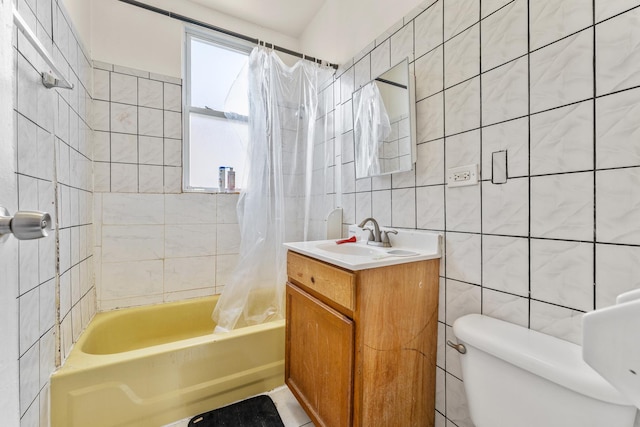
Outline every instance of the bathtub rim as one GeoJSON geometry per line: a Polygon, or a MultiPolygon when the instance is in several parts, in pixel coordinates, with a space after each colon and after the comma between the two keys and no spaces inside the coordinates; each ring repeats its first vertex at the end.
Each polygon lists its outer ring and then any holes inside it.
{"type": "Polygon", "coordinates": [[[237,336],[256,333],[285,326],[285,319],[279,319],[261,324],[235,329],[225,333],[213,333],[209,334],[121,352],[101,354],[89,353],[83,350],[84,345],[93,329],[130,310],[137,310],[146,311],[169,305],[185,305],[192,304],[205,300],[217,301],[219,295],[215,295],[174,302],[155,304],[147,306],[133,307],[98,313],[89,323],[71,349],[67,357],[62,364],[51,376],[59,376],[80,370],[89,369],[99,366],[106,366],[119,363],[125,360],[140,359],[153,354],[167,354],[179,349],[190,348],[213,342],[217,342],[227,340],[237,336]]]}

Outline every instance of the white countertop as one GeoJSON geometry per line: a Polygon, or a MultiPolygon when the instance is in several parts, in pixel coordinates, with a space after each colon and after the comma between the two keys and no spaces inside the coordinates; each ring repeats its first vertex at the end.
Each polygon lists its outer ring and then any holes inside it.
{"type": "MultiPolygon", "coordinates": [[[[398,230],[398,235],[389,236],[393,247],[386,248],[369,245],[363,240],[353,243],[344,243],[340,246],[350,245],[350,247],[337,247],[336,240],[329,240],[285,243],[284,246],[290,250],[325,262],[354,271],[433,259],[441,258],[441,244],[442,238],[441,234],[414,230],[398,230]],[[409,256],[393,256],[393,251],[409,251],[416,254],[409,256]],[[354,253],[348,253],[352,248],[354,253]]],[[[350,234],[359,235],[359,231],[350,229],[350,234]]]]}

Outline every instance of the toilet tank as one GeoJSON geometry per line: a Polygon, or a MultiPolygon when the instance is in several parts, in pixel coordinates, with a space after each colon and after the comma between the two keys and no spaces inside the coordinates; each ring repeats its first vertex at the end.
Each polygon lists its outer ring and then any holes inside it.
{"type": "Polygon", "coordinates": [[[460,317],[453,325],[454,332],[459,342],[465,345],[467,352],[460,356],[464,383],[471,417],[476,427],[629,427],[633,426],[636,410],[629,402],[582,360],[580,346],[516,325],[478,314],[460,317]]]}

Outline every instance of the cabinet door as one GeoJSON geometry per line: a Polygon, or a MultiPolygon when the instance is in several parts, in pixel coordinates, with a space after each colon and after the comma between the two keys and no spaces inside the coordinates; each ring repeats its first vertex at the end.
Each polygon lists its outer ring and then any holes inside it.
{"type": "Polygon", "coordinates": [[[287,306],[285,375],[286,383],[317,426],[339,427],[351,425],[354,343],[354,330],[353,321],[291,284],[287,284],[287,306]]]}

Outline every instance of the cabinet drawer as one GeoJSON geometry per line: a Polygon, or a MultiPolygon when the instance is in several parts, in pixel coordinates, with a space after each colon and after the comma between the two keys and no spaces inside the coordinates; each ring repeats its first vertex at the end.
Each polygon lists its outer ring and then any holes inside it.
{"type": "Polygon", "coordinates": [[[303,286],[318,295],[325,297],[330,300],[351,311],[355,310],[355,275],[352,273],[302,255],[289,251],[287,259],[287,270],[289,279],[303,286]]]}

